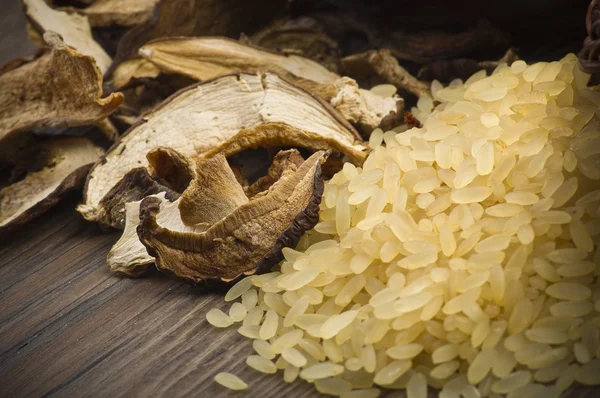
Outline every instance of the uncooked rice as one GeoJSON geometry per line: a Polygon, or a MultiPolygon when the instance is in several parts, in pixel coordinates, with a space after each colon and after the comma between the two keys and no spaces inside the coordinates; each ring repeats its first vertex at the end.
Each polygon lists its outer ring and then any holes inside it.
{"type": "MultiPolygon", "coordinates": [[[[489,76],[482,70],[463,82],[457,79],[445,88],[437,80],[432,83],[433,98],[422,97],[412,112],[424,127],[390,131],[374,130],[368,143],[372,151],[361,168],[348,163],[325,185],[318,224],[303,236],[297,248],[283,249],[284,261],[270,273],[241,279],[226,295],[226,302],[242,298],[226,313],[212,309],[206,316],[212,325],[223,328],[239,321],[238,332],[252,340],[257,355],[248,356],[247,364],[260,372],[273,373],[282,370],[286,383],[299,378],[314,384],[318,392],[349,398],[378,397],[382,388],[406,390],[409,398],[427,397],[428,388],[439,389],[439,397],[557,397],[575,383],[600,385],[600,122],[600,93],[585,88],[588,77],[577,68],[577,58],[572,53],[559,61],[529,65],[522,61],[500,66],[489,76]]],[[[229,388],[240,388],[244,383],[225,373],[215,379],[229,388]]],[[[395,89],[386,84],[372,89],[377,95],[394,95],[395,89]]]]}

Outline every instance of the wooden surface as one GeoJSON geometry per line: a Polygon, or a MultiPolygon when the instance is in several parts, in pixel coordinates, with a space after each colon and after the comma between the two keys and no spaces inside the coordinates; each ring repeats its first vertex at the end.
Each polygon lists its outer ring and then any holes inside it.
{"type": "MultiPolygon", "coordinates": [[[[190,286],[157,273],[138,280],[121,278],[110,274],[105,264],[106,253],[118,238],[119,232],[107,233],[84,221],[74,210],[79,198],[75,197],[62,203],[9,238],[0,241],[0,397],[182,397],[311,397],[317,395],[311,386],[300,381],[290,384],[283,382],[281,374],[266,376],[248,368],[243,361],[252,351],[249,340],[237,335],[234,327],[224,330],[212,328],[205,320],[205,312],[214,306],[225,308],[221,294],[205,294],[190,286]],[[229,371],[238,375],[251,385],[247,394],[230,392],[212,381],[213,376],[220,371],[229,371]]],[[[24,23],[18,0],[2,0],[0,20],[0,63],[15,57],[31,54],[35,47],[25,43],[24,23]]],[[[597,390],[577,389],[568,394],[573,397],[595,397],[597,390]]],[[[387,396],[401,396],[397,391],[387,396]]]]}

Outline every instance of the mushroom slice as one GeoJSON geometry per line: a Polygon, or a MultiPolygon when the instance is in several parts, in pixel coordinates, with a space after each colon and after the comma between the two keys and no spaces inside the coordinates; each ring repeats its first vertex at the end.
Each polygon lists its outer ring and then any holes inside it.
{"type": "Polygon", "coordinates": [[[90,167],[102,154],[103,150],[93,144],[90,140],[80,137],[55,137],[40,142],[41,150],[44,154],[46,161],[46,166],[37,171],[28,173],[23,179],[5,187],[0,190],[0,232],[5,232],[36,217],[54,205],[67,193],[81,186],[90,167]]]}
{"type": "Polygon", "coordinates": [[[404,93],[409,93],[418,97],[430,95],[429,86],[425,83],[418,80],[399,64],[397,60],[391,53],[389,49],[382,49],[380,50],[372,50],[362,53],[349,56],[342,59],[342,68],[344,73],[360,82],[360,81],[376,79],[376,84],[381,83],[388,83],[395,86],[404,93]]]}
{"type": "Polygon", "coordinates": [[[58,127],[91,124],[97,123],[107,117],[121,104],[123,97],[120,93],[114,93],[102,99],[102,75],[92,58],[81,54],[63,43],[56,33],[46,32],[43,37],[52,50],[33,61],[7,71],[0,76],[0,141],[13,133],[45,127],[58,127]]]}
{"type": "MultiPolygon", "coordinates": [[[[129,202],[125,206],[126,211],[125,226],[122,236],[115,244],[110,251],[107,257],[107,263],[111,271],[124,274],[128,276],[134,277],[142,275],[150,265],[154,264],[154,258],[148,254],[146,248],[140,241],[137,232],[137,227],[139,224],[139,212],[141,200],[133,202],[129,202]]],[[[159,205],[160,211],[157,217],[157,222],[161,225],[172,230],[182,232],[202,232],[202,227],[187,226],[182,222],[178,208],[180,199],[173,201],[167,200],[165,192],[161,192],[147,197],[159,200],[159,205]]]]}
{"type": "Polygon", "coordinates": [[[317,62],[333,72],[338,72],[340,64],[340,50],[337,42],[317,29],[307,27],[295,26],[277,26],[279,27],[269,28],[252,36],[250,40],[253,44],[263,48],[284,52],[297,51],[302,55],[317,62]]]}
{"type": "Polygon", "coordinates": [[[89,7],[77,10],[88,16],[90,24],[94,27],[102,27],[118,25],[119,26],[133,26],[143,24],[151,19],[154,8],[159,0],[95,0],[89,7]]]}
{"type": "Polygon", "coordinates": [[[94,58],[102,74],[106,72],[112,61],[110,57],[98,43],[93,39],[90,25],[87,17],[74,12],[70,13],[64,11],[54,10],[46,4],[45,0],[24,0],[25,12],[35,30],[40,34],[50,31],[54,32],[60,35],[66,44],[72,47],[82,54],[90,56],[94,58]]]}
{"type": "Polygon", "coordinates": [[[103,198],[100,203],[100,210],[104,224],[120,229],[124,228],[126,221],[124,210],[127,203],[140,200],[149,195],[165,192],[165,198],[171,201],[178,199],[180,195],[186,188],[195,175],[189,160],[170,148],[160,147],[149,152],[146,156],[153,174],[151,175],[146,167],[140,167],[130,170],[103,198]]]}
{"type": "Polygon", "coordinates": [[[137,230],[141,241],[148,248],[148,253],[155,257],[157,268],[195,283],[217,279],[227,282],[231,281],[242,275],[248,275],[269,270],[271,266],[283,258],[281,253],[282,247],[295,246],[304,231],[313,227],[318,220],[318,211],[323,189],[323,180],[321,176],[321,166],[327,155],[323,152],[317,152],[304,162],[296,172],[285,175],[264,194],[236,208],[224,218],[213,224],[206,231],[198,233],[174,231],[161,225],[156,217],[161,213],[160,200],[153,198],[145,198],[140,205],[140,224],[137,230]]]}
{"type": "Polygon", "coordinates": [[[273,52],[243,44],[237,41],[221,37],[173,37],[154,40],[140,48],[139,54],[159,67],[162,71],[186,75],[200,81],[210,79],[223,74],[238,72],[258,72],[270,70],[284,76],[309,80],[321,84],[332,84],[340,77],[311,59],[297,55],[273,52]]]}
{"type": "Polygon", "coordinates": [[[187,158],[208,153],[234,137],[240,138],[235,147],[229,149],[227,155],[250,148],[263,147],[301,146],[313,150],[329,149],[345,155],[353,162],[361,164],[366,157],[367,149],[359,134],[341,115],[325,102],[303,89],[292,84],[275,74],[269,73],[259,75],[242,73],[222,77],[187,87],[165,101],[125,133],[120,142],[111,148],[102,162],[97,163],[89,174],[83,203],[78,210],[90,221],[106,222],[99,211],[99,203],[106,194],[130,169],[149,166],[145,154],[157,146],[169,146],[187,158]]]}
{"type": "Polygon", "coordinates": [[[334,84],[338,90],[337,95],[331,99],[331,103],[345,118],[362,131],[370,134],[373,129],[380,127],[386,131],[396,126],[401,124],[404,108],[404,100],[400,98],[389,97],[383,98],[369,91],[360,89],[355,80],[347,77],[343,77],[334,84]]]}
{"type": "Polygon", "coordinates": [[[119,90],[125,88],[133,79],[150,78],[156,78],[160,73],[160,69],[151,62],[142,58],[133,58],[123,62],[116,67],[112,74],[112,85],[114,88],[119,90]]]}

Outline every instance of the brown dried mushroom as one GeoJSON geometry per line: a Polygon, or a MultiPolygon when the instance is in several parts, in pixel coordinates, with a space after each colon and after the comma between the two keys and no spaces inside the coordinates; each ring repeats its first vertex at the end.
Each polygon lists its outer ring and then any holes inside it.
{"type": "Polygon", "coordinates": [[[103,75],[106,72],[112,61],[110,57],[102,47],[93,39],[90,25],[86,16],[74,12],[70,12],[55,10],[48,6],[44,0],[24,0],[25,12],[33,28],[40,36],[46,32],[51,31],[60,35],[65,44],[72,47],[80,53],[94,58],[98,67],[103,75]]]}
{"type": "Polygon", "coordinates": [[[38,143],[40,147],[35,156],[43,156],[45,164],[39,170],[28,173],[24,178],[5,187],[0,190],[0,232],[4,232],[26,222],[42,213],[58,202],[64,195],[82,185],[90,167],[104,151],[95,145],[88,139],[79,137],[53,137],[38,143]]]}
{"type": "Polygon", "coordinates": [[[50,32],[44,33],[44,39],[50,48],[48,52],[36,59],[12,69],[6,68],[0,76],[0,141],[14,133],[47,127],[57,127],[95,124],[106,118],[121,104],[123,97],[120,93],[114,93],[102,99],[102,76],[94,60],[90,57],[81,54],[62,42],[57,34],[50,32]]]}
{"type": "MultiPolygon", "coordinates": [[[[232,202],[229,209],[222,207],[220,213],[224,217],[214,223],[209,203],[204,202],[204,206],[196,208],[195,220],[201,220],[199,225],[208,225],[208,229],[202,232],[180,232],[171,230],[159,224],[157,217],[161,213],[160,199],[150,197],[143,200],[140,205],[140,223],[137,229],[140,239],[155,260],[157,268],[195,283],[212,280],[231,281],[242,275],[249,275],[267,270],[282,258],[281,252],[282,248],[295,245],[304,231],[313,227],[318,220],[318,212],[323,186],[321,167],[327,155],[321,151],[314,154],[301,165],[296,172],[286,174],[265,192],[242,204],[232,202]]],[[[211,185],[208,196],[203,190],[194,190],[190,197],[203,194],[197,201],[220,200],[226,192],[242,189],[234,178],[227,180],[231,186],[211,185]]],[[[221,154],[198,165],[197,176],[214,176],[227,172],[228,165],[221,154]]]]}
{"type": "Polygon", "coordinates": [[[88,16],[91,26],[96,27],[100,27],[117,25],[122,26],[133,26],[142,24],[147,22],[151,19],[154,8],[159,0],[95,0],[88,7],[77,10],[88,16]]]}
{"type": "Polygon", "coordinates": [[[303,79],[322,84],[332,84],[340,77],[311,59],[297,55],[273,52],[243,44],[237,41],[221,37],[173,37],[154,40],[140,48],[139,54],[160,68],[164,72],[183,74],[200,81],[210,79],[223,74],[239,72],[257,72],[272,71],[289,78],[303,79]]]}
{"type": "Polygon", "coordinates": [[[145,154],[155,147],[168,146],[185,156],[191,157],[200,155],[209,156],[219,152],[229,155],[249,148],[266,147],[302,147],[312,150],[329,150],[346,155],[353,163],[362,164],[368,151],[356,130],[329,105],[309,92],[272,73],[262,75],[248,74],[239,74],[224,76],[188,87],[165,101],[125,133],[120,142],[114,145],[102,161],[95,165],[89,175],[84,194],[84,203],[77,208],[87,220],[107,223],[99,202],[131,169],[149,166],[145,154]]]}
{"type": "Polygon", "coordinates": [[[229,39],[217,37],[199,37],[197,38],[165,38],[148,43],[140,49],[140,54],[160,68],[164,72],[181,74],[200,81],[212,78],[224,73],[241,71],[248,72],[274,71],[313,92],[332,104],[346,119],[358,127],[363,132],[368,133],[381,124],[382,120],[390,115],[402,117],[401,111],[403,103],[397,104],[401,99],[381,98],[370,92],[359,88],[357,84],[348,78],[342,78],[319,64],[305,57],[298,55],[277,53],[257,48],[229,39]]]}

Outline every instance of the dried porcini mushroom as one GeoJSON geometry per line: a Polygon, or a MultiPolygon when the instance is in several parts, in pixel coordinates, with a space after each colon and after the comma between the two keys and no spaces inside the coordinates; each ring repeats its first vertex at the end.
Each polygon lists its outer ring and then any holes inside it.
{"type": "Polygon", "coordinates": [[[120,26],[133,26],[142,24],[148,22],[151,18],[154,9],[159,0],[94,0],[88,7],[77,10],[88,16],[91,26],[96,27],[101,27],[117,25],[120,26]]]}
{"type": "Polygon", "coordinates": [[[43,37],[51,50],[33,61],[10,70],[0,75],[0,141],[10,134],[46,127],[57,127],[93,124],[100,122],[113,112],[122,103],[123,97],[120,93],[114,93],[102,99],[102,76],[94,60],[90,57],[81,54],[63,43],[56,33],[46,32],[43,37]]]}
{"type": "Polygon", "coordinates": [[[48,6],[44,0],[24,0],[25,12],[33,28],[38,34],[42,35],[46,32],[51,31],[60,35],[65,44],[73,48],[81,54],[93,57],[102,74],[106,72],[112,61],[110,57],[100,45],[93,39],[90,25],[86,16],[73,12],[54,10],[48,6]]]}
{"type": "Polygon", "coordinates": [[[345,77],[336,81],[335,85],[338,91],[337,95],[331,99],[331,103],[349,122],[358,127],[360,131],[370,134],[374,128],[380,127],[386,131],[400,124],[403,116],[404,108],[404,99],[394,97],[383,98],[369,91],[360,89],[355,80],[345,77]]]}
{"type": "MultiPolygon", "coordinates": [[[[180,232],[171,230],[159,224],[157,217],[160,213],[160,200],[151,197],[144,199],[140,205],[140,223],[137,229],[141,241],[155,258],[158,269],[196,283],[213,280],[231,281],[242,275],[249,275],[267,270],[282,258],[281,251],[283,247],[294,246],[304,231],[313,227],[318,220],[318,211],[323,189],[323,181],[321,175],[321,166],[327,155],[321,151],[314,154],[301,165],[296,172],[286,174],[263,194],[258,196],[236,208],[231,208],[229,214],[202,232],[180,232]]],[[[212,218],[204,209],[198,209],[197,219],[212,218]]],[[[218,162],[223,166],[227,166],[227,162],[218,162]]],[[[231,184],[238,184],[234,179],[231,184]]]]}
{"type": "Polygon", "coordinates": [[[271,165],[268,170],[267,175],[259,178],[252,184],[244,188],[245,193],[250,198],[269,189],[272,185],[282,177],[284,173],[295,172],[300,167],[304,160],[300,153],[294,149],[279,151],[274,157],[271,165]]]}
{"type": "Polygon", "coordinates": [[[339,72],[340,60],[340,50],[336,41],[317,29],[306,27],[285,26],[285,25],[264,30],[252,36],[249,40],[253,44],[263,48],[275,50],[281,52],[286,52],[295,51],[304,56],[317,62],[333,72],[339,72]]]}
{"type": "Polygon", "coordinates": [[[293,54],[277,53],[243,44],[237,41],[221,37],[174,37],[154,40],[140,48],[139,54],[159,67],[162,71],[186,75],[200,81],[210,79],[219,75],[237,72],[255,72],[272,71],[289,78],[296,78],[308,80],[322,84],[332,84],[340,77],[318,63],[308,58],[293,54]]]}
{"type": "Polygon", "coordinates": [[[54,205],[66,194],[82,185],[90,167],[104,151],[89,140],[81,137],[53,137],[42,141],[38,142],[39,148],[38,154],[43,155],[45,165],[36,171],[29,172],[24,178],[5,187],[0,190],[0,232],[5,232],[36,217],[54,205]]]}
{"type": "Polygon", "coordinates": [[[580,67],[585,72],[591,74],[590,78],[587,84],[589,87],[600,88],[600,1],[596,0],[591,0],[586,17],[586,27],[588,35],[584,42],[584,47],[579,60],[580,67]]]}
{"type": "Polygon", "coordinates": [[[183,223],[187,226],[204,224],[208,227],[229,215],[233,210],[247,203],[248,199],[231,168],[230,168],[224,155],[220,154],[197,163],[196,175],[180,198],[179,209],[183,223]]]}
{"type": "Polygon", "coordinates": [[[84,203],[77,208],[87,220],[106,223],[99,208],[100,202],[112,187],[131,169],[149,166],[144,154],[158,146],[167,146],[176,150],[184,156],[191,157],[210,153],[218,148],[228,155],[250,148],[296,146],[314,150],[330,149],[334,152],[343,154],[358,165],[366,158],[367,149],[358,132],[337,112],[329,105],[309,92],[272,73],[262,75],[241,73],[222,77],[187,87],[165,101],[125,133],[120,142],[113,146],[102,161],[95,165],[89,174],[84,195],[84,203]]]}
{"type": "MultiPolygon", "coordinates": [[[[137,232],[137,227],[139,224],[139,212],[141,200],[133,202],[126,203],[125,210],[126,214],[124,231],[121,237],[111,249],[107,257],[107,263],[111,271],[123,274],[132,277],[136,277],[142,275],[154,262],[154,258],[148,254],[146,248],[140,241],[137,232]]],[[[204,229],[191,226],[187,226],[182,222],[178,208],[179,204],[179,199],[173,201],[167,200],[165,191],[160,193],[148,196],[146,197],[155,198],[160,201],[160,211],[157,217],[157,222],[164,227],[174,231],[185,232],[200,232],[204,229]]]]}
{"type": "Polygon", "coordinates": [[[131,170],[115,185],[111,189],[101,200],[99,206],[99,213],[103,223],[114,228],[123,229],[125,225],[125,217],[124,210],[127,203],[140,200],[149,195],[165,192],[165,199],[172,201],[177,199],[196,175],[189,160],[171,148],[159,147],[149,152],[146,156],[151,172],[145,167],[138,167],[131,170]]]}
{"type": "Polygon", "coordinates": [[[389,49],[382,49],[378,50],[372,50],[362,53],[349,56],[342,59],[342,69],[344,73],[360,82],[366,81],[371,85],[386,83],[394,85],[404,94],[408,93],[419,97],[429,95],[430,97],[429,86],[425,83],[420,81],[413,76],[405,69],[399,65],[398,60],[394,57],[389,49]]]}
{"type": "Polygon", "coordinates": [[[509,35],[493,27],[489,21],[481,19],[474,27],[463,32],[453,33],[437,31],[409,33],[402,31],[391,33],[389,42],[392,55],[401,61],[409,61],[421,64],[441,59],[450,59],[468,56],[478,52],[486,52],[497,49],[504,51],[509,45],[509,35]]]}
{"type": "Polygon", "coordinates": [[[262,2],[260,8],[251,2],[235,0],[161,0],[157,4],[153,12],[154,17],[145,23],[134,27],[125,34],[119,42],[113,65],[107,74],[112,74],[112,69],[122,62],[136,55],[139,48],[146,43],[154,39],[171,36],[217,35],[231,37],[238,37],[243,32],[250,32],[259,27],[280,13],[285,9],[283,0],[267,0],[262,2]]]}
{"type": "Polygon", "coordinates": [[[348,78],[341,78],[310,59],[297,55],[276,53],[253,47],[225,38],[201,37],[199,38],[165,38],[147,44],[140,49],[140,54],[158,66],[163,72],[178,73],[199,80],[205,80],[226,73],[235,71],[252,72],[269,70],[274,71],[313,92],[332,104],[347,120],[356,125],[364,132],[368,133],[380,125],[381,121],[392,112],[395,116],[398,111],[397,99],[381,99],[368,91],[360,89],[357,84],[348,78]]]}
{"type": "Polygon", "coordinates": [[[160,74],[160,70],[156,65],[149,61],[142,58],[133,58],[123,62],[115,68],[112,74],[112,87],[119,90],[124,88],[134,79],[155,78],[160,74]]]}

